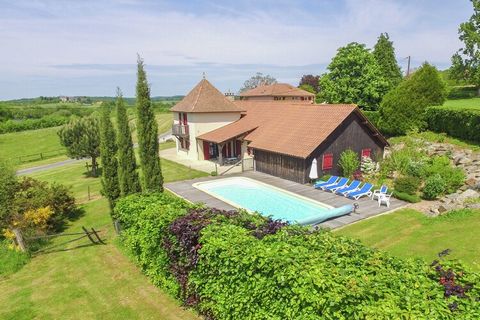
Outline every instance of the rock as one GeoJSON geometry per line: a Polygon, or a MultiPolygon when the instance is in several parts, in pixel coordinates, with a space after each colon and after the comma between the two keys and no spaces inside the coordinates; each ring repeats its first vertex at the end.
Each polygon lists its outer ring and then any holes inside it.
{"type": "Polygon", "coordinates": [[[474,203],[466,205],[466,208],[471,209],[475,209],[480,210],[480,203],[474,203]]]}
{"type": "Polygon", "coordinates": [[[460,158],[457,162],[456,160],[455,163],[460,165],[464,165],[468,164],[472,162],[472,160],[466,157],[464,157],[460,158]]]}
{"type": "Polygon", "coordinates": [[[458,189],[461,191],[465,191],[470,188],[466,185],[464,185],[458,189]]]}
{"type": "Polygon", "coordinates": [[[437,210],[439,213],[440,214],[444,213],[448,211],[452,210],[451,206],[445,205],[440,205],[437,210]]]}
{"type": "Polygon", "coordinates": [[[471,177],[469,178],[465,181],[465,184],[470,187],[472,187],[478,184],[479,183],[475,178],[471,177]]]}
{"type": "Polygon", "coordinates": [[[472,189],[468,189],[466,190],[458,196],[456,200],[459,202],[463,202],[467,199],[473,198],[477,198],[480,197],[480,193],[472,189]]]}

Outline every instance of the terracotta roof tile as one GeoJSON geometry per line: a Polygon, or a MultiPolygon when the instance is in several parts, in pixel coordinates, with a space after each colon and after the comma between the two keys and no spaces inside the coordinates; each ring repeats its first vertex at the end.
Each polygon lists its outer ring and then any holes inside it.
{"type": "Polygon", "coordinates": [[[197,137],[200,139],[220,143],[241,135],[245,135],[244,139],[250,142],[249,147],[284,154],[301,158],[307,158],[342,122],[353,112],[357,112],[362,118],[361,113],[355,105],[342,104],[330,105],[315,104],[307,105],[300,103],[290,103],[274,101],[265,102],[247,101],[236,101],[235,104],[241,108],[246,110],[246,114],[242,118],[235,122],[197,137]]]}
{"type": "Polygon", "coordinates": [[[276,83],[276,84],[260,86],[250,90],[244,92],[239,95],[242,97],[267,96],[316,96],[312,93],[285,83],[276,83]]]}
{"type": "Polygon", "coordinates": [[[195,112],[199,113],[201,112],[205,113],[218,112],[239,112],[244,111],[228,99],[207,80],[203,78],[186,96],[171,109],[171,111],[178,112],[195,112]]]}

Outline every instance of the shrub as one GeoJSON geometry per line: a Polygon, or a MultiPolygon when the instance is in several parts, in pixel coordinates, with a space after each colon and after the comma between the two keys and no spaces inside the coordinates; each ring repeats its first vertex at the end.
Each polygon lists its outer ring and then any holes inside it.
{"type": "Polygon", "coordinates": [[[426,120],[428,124],[428,128],[433,131],[441,133],[446,133],[450,136],[471,141],[480,142],[480,111],[476,110],[439,107],[432,107],[426,109],[426,120]]]}
{"type": "Polygon", "coordinates": [[[446,183],[443,179],[439,174],[436,174],[426,179],[424,188],[423,189],[423,197],[428,200],[433,200],[444,193],[446,189],[446,183]]]}
{"type": "Polygon", "coordinates": [[[361,162],[360,168],[363,173],[367,174],[371,174],[377,171],[377,163],[372,160],[372,158],[368,157],[362,157],[361,162]]]}
{"type": "Polygon", "coordinates": [[[453,167],[448,157],[444,156],[435,156],[430,158],[428,163],[422,168],[422,175],[424,179],[439,174],[444,181],[446,185],[444,191],[448,193],[454,193],[457,189],[463,185],[465,179],[465,175],[462,169],[453,167]]]}
{"type": "MultiPolygon", "coordinates": [[[[7,222],[10,215],[13,210],[14,202],[15,195],[17,187],[17,177],[14,170],[4,162],[0,160],[0,231],[7,226],[7,222]]],[[[0,240],[2,236],[0,232],[0,240]]]]}
{"type": "Polygon", "coordinates": [[[415,195],[419,188],[422,181],[418,178],[413,176],[403,176],[405,177],[400,177],[395,180],[394,183],[394,188],[397,192],[404,193],[411,195],[415,195]]]}
{"type": "Polygon", "coordinates": [[[421,198],[417,195],[412,195],[394,190],[393,192],[393,196],[398,199],[401,200],[412,203],[417,203],[421,201],[421,198]]]}
{"type": "Polygon", "coordinates": [[[468,99],[472,98],[477,97],[477,88],[474,86],[457,86],[455,87],[450,87],[448,92],[447,99],[451,100],[456,99],[468,99]]]}
{"type": "Polygon", "coordinates": [[[428,106],[437,105],[442,105],[445,99],[446,91],[446,87],[436,68],[425,62],[421,68],[414,73],[411,77],[405,80],[396,88],[387,93],[383,99],[379,109],[380,115],[379,123],[380,130],[389,135],[402,135],[413,129],[422,129],[426,127],[425,116],[425,111],[428,106]]]}
{"type": "Polygon", "coordinates": [[[345,177],[352,177],[353,173],[359,168],[360,164],[360,162],[357,153],[349,149],[342,152],[339,159],[338,164],[341,169],[342,173],[345,177]]]}

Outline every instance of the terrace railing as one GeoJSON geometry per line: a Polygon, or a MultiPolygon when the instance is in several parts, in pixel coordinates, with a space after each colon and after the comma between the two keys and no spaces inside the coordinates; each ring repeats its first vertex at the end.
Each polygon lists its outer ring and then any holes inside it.
{"type": "Polygon", "coordinates": [[[172,129],[172,134],[178,137],[185,137],[189,135],[189,127],[188,125],[178,124],[173,124],[172,129]]]}

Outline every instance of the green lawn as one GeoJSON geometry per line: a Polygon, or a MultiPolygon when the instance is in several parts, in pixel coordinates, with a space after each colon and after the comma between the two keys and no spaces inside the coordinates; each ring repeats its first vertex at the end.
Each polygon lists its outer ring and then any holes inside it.
{"type": "MultiPolygon", "coordinates": [[[[50,182],[55,182],[66,185],[70,187],[78,202],[81,203],[88,201],[88,192],[90,188],[90,200],[97,199],[101,196],[100,192],[101,188],[101,183],[100,178],[88,177],[84,161],[76,163],[67,165],[51,169],[30,174],[28,175],[34,178],[50,182]]],[[[171,161],[161,158],[162,170],[165,182],[184,180],[207,176],[207,173],[195,170],[171,161]]]]}
{"type": "Polygon", "coordinates": [[[413,133],[408,134],[410,135],[390,138],[389,141],[392,144],[397,144],[406,141],[407,139],[416,138],[422,139],[429,142],[448,143],[457,146],[461,148],[467,148],[473,151],[480,151],[480,144],[476,142],[468,141],[448,136],[449,135],[434,132],[430,131],[423,131],[425,132],[413,133]]]}
{"type": "Polygon", "coordinates": [[[40,153],[45,153],[46,156],[50,156],[53,154],[57,155],[61,154],[63,148],[60,143],[57,133],[60,127],[52,127],[54,128],[49,128],[11,133],[0,134],[0,159],[11,160],[12,164],[16,164],[23,161],[40,160],[40,153]],[[19,161],[21,156],[24,158],[19,161]],[[31,155],[30,158],[26,156],[31,155]]]}
{"type": "MultiPolygon", "coordinates": [[[[106,241],[107,245],[91,245],[87,238],[57,248],[63,250],[36,256],[18,272],[0,281],[0,319],[132,319],[163,319],[167,320],[198,319],[192,312],[182,309],[174,299],[164,294],[158,288],[154,287],[115,245],[114,233],[110,220],[107,203],[103,198],[83,205],[85,215],[73,223],[66,232],[79,232],[82,226],[94,227],[103,231],[102,235],[106,241]]],[[[69,238],[57,238],[51,244],[58,244],[69,238]]]]}
{"type": "Polygon", "coordinates": [[[460,259],[475,270],[480,270],[480,235],[478,231],[480,227],[480,211],[456,214],[453,213],[435,218],[430,218],[419,212],[409,209],[403,209],[392,213],[365,220],[338,230],[337,234],[358,238],[367,245],[388,251],[394,255],[402,257],[420,257],[431,263],[437,257],[437,253],[447,248],[453,250],[449,258],[460,259]]]}
{"type": "MultiPolygon", "coordinates": [[[[18,132],[4,134],[0,134],[0,159],[7,160],[18,169],[32,167],[40,165],[52,163],[66,159],[64,149],[60,144],[57,132],[60,127],[42,129],[18,132]]],[[[157,120],[159,130],[159,134],[164,133],[171,129],[173,115],[170,113],[157,113],[155,116],[157,120]]],[[[135,130],[132,134],[134,141],[136,141],[136,133],[135,130]]]]}
{"type": "Polygon", "coordinates": [[[480,97],[478,98],[463,99],[449,100],[445,101],[444,106],[443,104],[444,107],[461,108],[466,108],[479,109],[480,111],[480,97]]]}

